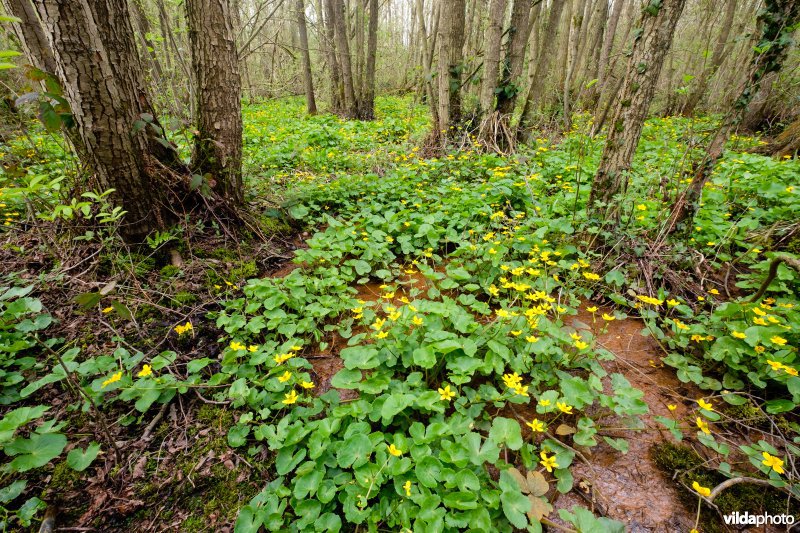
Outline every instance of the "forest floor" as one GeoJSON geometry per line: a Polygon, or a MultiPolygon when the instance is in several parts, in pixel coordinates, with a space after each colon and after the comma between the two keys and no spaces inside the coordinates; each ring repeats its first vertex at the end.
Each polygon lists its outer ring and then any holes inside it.
{"type": "Polygon", "coordinates": [[[649,120],[616,228],[587,217],[584,206],[603,140],[585,135],[585,117],[557,145],[542,136],[513,157],[483,153],[478,144],[436,159],[419,155],[427,132],[426,110],[404,98],[380,98],[376,122],[344,121],[330,115],[304,117],[299,99],[247,106],[245,118],[245,166],[251,211],[259,213],[267,238],[235,242],[219,228],[184,225],[155,236],[144,247],[130,248],[103,234],[87,236],[58,200],[68,161],[53,138],[38,130],[1,148],[9,157],[0,210],[12,229],[3,235],[0,301],[4,431],[6,463],[0,500],[12,530],[54,514],[58,530],[220,531],[377,529],[476,530],[687,531],[696,526],[699,491],[743,474],[773,486],[737,484],[702,507],[699,530],[726,531],[720,516],[731,511],[798,513],[797,502],[780,489],[797,490],[797,360],[800,276],[783,265],[761,304],[747,304],[776,252],[792,255],[800,249],[796,214],[800,208],[800,162],[749,154],[759,139],[736,137],[704,197],[694,230],[673,240],[661,240],[660,229],[675,193],[683,185],[682,165],[695,156],[710,119],[661,118],[649,120]],[[764,452],[783,459],[783,473],[761,461],[764,452]]]}

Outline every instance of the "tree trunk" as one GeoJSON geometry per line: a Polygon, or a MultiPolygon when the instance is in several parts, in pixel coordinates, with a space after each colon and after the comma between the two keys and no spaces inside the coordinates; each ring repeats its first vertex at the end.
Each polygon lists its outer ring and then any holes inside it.
{"type": "Polygon", "coordinates": [[[90,164],[94,171],[94,186],[103,191],[113,188],[112,200],[126,211],[120,231],[129,241],[140,241],[150,232],[165,225],[167,213],[164,203],[168,189],[164,172],[165,166],[179,166],[178,154],[162,139],[163,133],[154,115],[146,93],[140,84],[144,78],[137,52],[127,6],[124,0],[39,0],[36,6],[55,60],[57,74],[64,84],[64,94],[69,103],[90,164]]]}
{"type": "Polygon", "coordinates": [[[366,120],[373,120],[375,116],[374,110],[377,45],[378,15],[378,0],[369,0],[369,11],[368,34],[365,82],[366,87],[364,93],[360,106],[360,118],[366,120]]]}
{"type": "Polygon", "coordinates": [[[330,71],[331,108],[334,113],[342,113],[345,107],[344,88],[342,81],[341,65],[340,65],[336,48],[335,29],[334,21],[335,17],[335,11],[333,5],[334,0],[323,0],[325,19],[324,23],[326,44],[325,51],[330,71]]]}
{"type": "Polygon", "coordinates": [[[497,99],[496,110],[502,115],[509,115],[513,113],[518,93],[521,89],[521,76],[528,39],[528,35],[530,8],[530,2],[526,0],[514,0],[511,15],[510,26],[507,32],[506,49],[506,55],[502,67],[502,74],[497,99]]]}
{"type": "Polygon", "coordinates": [[[503,24],[506,2],[505,0],[491,0],[488,16],[488,25],[485,32],[485,50],[483,68],[484,73],[481,87],[480,100],[480,112],[484,113],[493,108],[496,90],[498,83],[499,70],[503,24]]]}
{"type": "Polygon", "coordinates": [[[344,87],[345,114],[350,117],[357,116],[357,102],[354,87],[354,82],[351,59],[349,47],[347,27],[345,17],[344,4],[344,0],[331,0],[333,4],[333,17],[334,31],[339,62],[342,68],[342,79],[344,87]]]}
{"type": "Polygon", "coordinates": [[[727,44],[736,10],[736,0],[727,0],[725,3],[725,13],[723,22],[712,55],[710,64],[700,75],[695,88],[689,95],[681,111],[683,115],[688,116],[692,114],[707,90],[709,82],[714,76],[726,57],[725,50],[727,44]]]}
{"type": "Polygon", "coordinates": [[[596,94],[599,96],[603,92],[609,72],[609,59],[613,45],[617,26],[621,15],[624,2],[621,0],[615,0],[608,23],[608,27],[605,33],[603,44],[599,60],[598,80],[596,84],[596,94]]]}
{"type": "Polygon", "coordinates": [[[766,0],[765,6],[759,14],[760,32],[759,46],[755,47],[747,79],[733,107],[724,118],[708,147],[705,156],[697,166],[690,185],[678,198],[673,206],[667,227],[666,233],[670,234],[681,228],[688,228],[698,208],[703,189],[710,178],[714,167],[723,153],[725,145],[734,129],[741,123],[754,96],[758,91],[765,76],[770,73],[779,72],[783,65],[792,38],[786,28],[793,28],[800,20],[800,0],[766,0]]]}
{"type": "Polygon", "coordinates": [[[439,117],[438,131],[442,136],[443,143],[447,143],[461,124],[461,85],[463,65],[463,53],[465,21],[465,0],[442,0],[442,9],[446,15],[440,24],[439,63],[438,67],[439,117]]]}
{"type": "Polygon", "coordinates": [[[47,73],[55,75],[56,71],[56,64],[53,52],[35,10],[30,0],[2,0],[6,13],[20,19],[20,22],[12,22],[12,27],[22,47],[22,51],[32,66],[47,73]]]}
{"type": "Polygon", "coordinates": [[[315,99],[309,46],[308,39],[304,1],[302,0],[296,0],[295,6],[298,24],[304,83],[307,105],[307,112],[312,115],[317,113],[316,103],[315,99]]]}
{"type": "Polygon", "coordinates": [[[579,39],[579,33],[582,24],[586,23],[582,21],[583,15],[577,4],[573,1],[573,5],[571,21],[569,28],[569,36],[568,41],[565,74],[562,90],[562,103],[564,127],[565,132],[571,130],[571,108],[570,110],[571,86],[577,58],[579,39]]]}
{"type": "Polygon", "coordinates": [[[540,101],[543,85],[554,53],[549,51],[548,44],[554,42],[558,31],[559,23],[565,0],[553,0],[551,8],[543,33],[541,52],[531,73],[530,80],[530,87],[523,108],[517,129],[517,141],[526,143],[530,137],[533,125],[533,118],[536,102],[540,101]]]}
{"type": "Polygon", "coordinates": [[[687,0],[665,0],[658,6],[652,2],[642,11],[642,32],[634,43],[626,77],[613,114],[600,164],[593,181],[590,199],[590,208],[594,210],[602,204],[608,206],[615,195],[624,191],[627,185],[627,177],[666,54],[670,48],[676,25],[687,0]]]}
{"type": "MultiPolygon", "coordinates": [[[[422,45],[422,50],[424,62],[423,67],[424,67],[423,76],[427,99],[432,115],[432,122],[434,127],[438,127],[439,122],[437,102],[432,78],[433,74],[432,70],[433,54],[432,46],[428,42],[428,33],[426,28],[424,12],[424,0],[416,0],[417,14],[419,21],[420,40],[422,45]]],[[[435,36],[438,28],[433,27],[431,33],[435,36]]],[[[438,12],[437,8],[434,8],[434,17],[438,12]]]]}
{"type": "Polygon", "coordinates": [[[200,174],[211,176],[213,189],[232,206],[243,204],[242,169],[242,138],[241,85],[237,52],[228,0],[186,0],[186,7],[192,53],[192,63],[197,85],[197,130],[193,158],[193,169],[200,174]]]}

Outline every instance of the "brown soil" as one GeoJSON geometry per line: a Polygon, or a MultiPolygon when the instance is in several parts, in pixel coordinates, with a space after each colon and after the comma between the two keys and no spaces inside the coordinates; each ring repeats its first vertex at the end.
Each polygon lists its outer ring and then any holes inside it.
{"type": "MultiPolygon", "coordinates": [[[[601,362],[607,371],[624,375],[632,385],[645,393],[644,398],[650,409],[649,413],[640,417],[644,429],[639,431],[607,429],[598,433],[613,437],[623,437],[628,440],[629,450],[627,454],[616,451],[598,437],[599,447],[582,451],[590,465],[577,458],[572,470],[575,480],[575,490],[582,490],[586,499],[573,492],[562,496],[555,502],[555,508],[570,508],[574,505],[586,505],[594,499],[596,512],[624,523],[629,532],[662,532],[689,531],[694,525],[694,515],[682,505],[675,484],[661,472],[651,459],[650,450],[653,445],[671,439],[670,433],[654,420],[655,416],[684,417],[701,392],[680,382],[672,369],[664,367],[660,360],[662,353],[658,345],[652,338],[640,335],[645,325],[641,320],[630,318],[608,323],[608,332],[597,337],[598,345],[617,355],[615,360],[601,362]],[[668,409],[669,403],[678,407],[674,412],[668,409]]],[[[593,322],[591,314],[582,311],[571,323],[578,330],[593,322]]],[[[600,420],[600,427],[612,428],[620,426],[616,417],[600,420]]],[[[599,328],[602,324],[601,311],[597,315],[599,328]]]]}

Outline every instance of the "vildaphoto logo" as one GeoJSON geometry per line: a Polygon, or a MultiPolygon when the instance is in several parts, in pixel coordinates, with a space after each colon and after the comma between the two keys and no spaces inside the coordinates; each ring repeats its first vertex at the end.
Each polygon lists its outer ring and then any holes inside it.
{"type": "Polygon", "coordinates": [[[795,516],[783,514],[771,515],[766,513],[760,514],[751,514],[747,512],[742,513],[737,511],[723,516],[724,521],[726,525],[754,525],[758,526],[767,525],[791,525],[795,523],[795,516]]]}

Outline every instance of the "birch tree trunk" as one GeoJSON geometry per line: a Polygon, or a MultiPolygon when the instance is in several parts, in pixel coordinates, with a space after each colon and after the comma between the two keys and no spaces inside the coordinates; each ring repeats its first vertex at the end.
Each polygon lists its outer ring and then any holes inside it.
{"type": "Polygon", "coordinates": [[[602,204],[608,206],[614,196],[625,190],[629,171],[665,57],[671,45],[675,29],[686,0],[664,0],[658,7],[652,2],[642,12],[642,32],[634,43],[625,80],[618,96],[598,170],[594,177],[590,197],[590,208],[595,210],[602,204]]]}
{"type": "Polygon", "coordinates": [[[197,85],[197,130],[193,158],[193,169],[203,175],[210,174],[212,179],[211,187],[231,205],[241,205],[243,200],[242,173],[242,138],[241,85],[237,52],[228,0],[186,0],[186,7],[192,53],[192,63],[197,85]]]}

